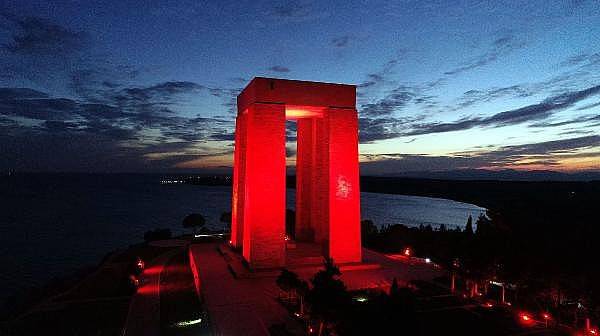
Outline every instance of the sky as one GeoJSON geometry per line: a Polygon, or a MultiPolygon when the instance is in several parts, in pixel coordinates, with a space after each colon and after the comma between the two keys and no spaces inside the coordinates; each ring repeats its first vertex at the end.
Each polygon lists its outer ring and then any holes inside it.
{"type": "MultiPolygon", "coordinates": [[[[237,95],[253,77],[259,76],[352,84],[357,85],[361,168],[362,174],[391,174],[400,172],[469,169],[551,170],[569,172],[600,171],[600,3],[594,0],[548,1],[228,1],[53,1],[5,0],[0,3],[0,171],[139,172],[189,171],[208,172],[231,168],[237,95]]],[[[295,160],[294,125],[290,122],[287,153],[290,164],[295,160]]]]}

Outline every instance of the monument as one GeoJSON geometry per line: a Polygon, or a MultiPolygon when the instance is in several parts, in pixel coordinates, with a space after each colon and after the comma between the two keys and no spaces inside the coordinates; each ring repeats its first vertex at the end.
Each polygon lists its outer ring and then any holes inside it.
{"type": "Polygon", "coordinates": [[[356,87],[351,85],[265,78],[258,77],[253,79],[237,98],[238,113],[236,120],[231,229],[231,243],[233,247],[241,249],[243,257],[253,269],[281,267],[286,265],[286,236],[285,232],[286,202],[286,120],[297,121],[296,204],[295,240],[314,246],[318,246],[323,256],[331,257],[338,264],[361,262],[360,199],[358,149],[358,118],[356,108],[356,87]]]}

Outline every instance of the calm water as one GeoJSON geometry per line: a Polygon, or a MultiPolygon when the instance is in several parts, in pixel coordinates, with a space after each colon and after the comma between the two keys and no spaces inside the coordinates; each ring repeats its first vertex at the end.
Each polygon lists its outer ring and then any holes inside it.
{"type": "MultiPolygon", "coordinates": [[[[145,231],[155,228],[170,228],[175,234],[184,232],[180,223],[184,216],[192,212],[200,212],[206,217],[208,225],[213,228],[222,228],[219,220],[221,213],[230,209],[230,187],[217,187],[186,185],[160,185],[160,175],[88,175],[66,174],[62,175],[36,175],[0,177],[0,261],[3,270],[0,274],[0,299],[18,293],[28,286],[39,285],[52,278],[98,262],[108,252],[142,240],[145,231]]],[[[377,225],[402,224],[411,226],[428,225],[464,226],[469,215],[476,217],[484,210],[474,205],[441,199],[412,196],[362,193],[362,218],[373,220],[377,225]]],[[[288,207],[294,208],[294,190],[288,190],[288,207]]]]}

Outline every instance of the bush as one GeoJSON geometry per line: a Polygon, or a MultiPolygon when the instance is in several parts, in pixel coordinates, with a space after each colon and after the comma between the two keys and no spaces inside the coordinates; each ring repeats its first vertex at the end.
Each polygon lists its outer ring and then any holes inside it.
{"type": "Polygon", "coordinates": [[[147,242],[159,240],[164,240],[172,238],[172,233],[170,229],[156,229],[154,230],[150,230],[145,232],[144,236],[144,240],[147,242]]]}

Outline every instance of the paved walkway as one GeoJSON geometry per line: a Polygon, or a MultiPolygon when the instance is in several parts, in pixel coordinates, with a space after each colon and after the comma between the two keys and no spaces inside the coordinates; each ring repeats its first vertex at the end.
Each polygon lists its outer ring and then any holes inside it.
{"type": "Polygon", "coordinates": [[[284,323],[289,327],[301,328],[298,322],[291,319],[288,313],[276,300],[279,292],[276,286],[274,277],[235,279],[228,269],[225,259],[216,250],[217,244],[194,244],[190,247],[196,265],[198,269],[201,282],[201,289],[213,328],[214,334],[232,336],[238,335],[249,336],[258,336],[269,335],[268,329],[272,324],[284,323]]]}
{"type": "MultiPolygon", "coordinates": [[[[276,300],[279,294],[275,280],[280,271],[263,271],[251,274],[254,276],[242,276],[234,277],[228,267],[228,261],[236,270],[239,260],[228,254],[226,258],[218,252],[216,243],[190,244],[191,252],[200,277],[201,290],[215,335],[242,335],[246,336],[269,335],[268,328],[273,324],[284,323],[291,328],[302,330],[302,328],[276,300]]],[[[397,278],[400,284],[405,284],[412,280],[430,280],[445,272],[428,264],[415,264],[392,259],[382,254],[365,249],[363,249],[364,267],[341,266],[342,279],[349,289],[377,288],[385,288],[390,286],[393,278],[397,278]],[[366,267],[374,265],[378,267],[366,267]]],[[[308,280],[323,266],[309,266],[305,267],[291,268],[302,278],[308,280]]]]}
{"type": "Polygon", "coordinates": [[[123,335],[130,336],[156,336],[160,335],[160,275],[166,263],[178,252],[182,249],[173,249],[155,258],[146,268],[141,276],[142,282],[136,293],[132,297],[124,330],[123,335]]]}

